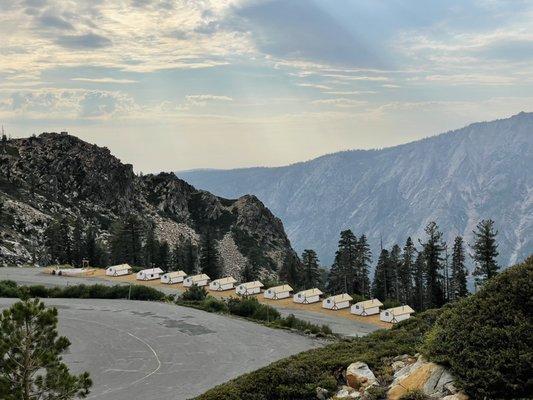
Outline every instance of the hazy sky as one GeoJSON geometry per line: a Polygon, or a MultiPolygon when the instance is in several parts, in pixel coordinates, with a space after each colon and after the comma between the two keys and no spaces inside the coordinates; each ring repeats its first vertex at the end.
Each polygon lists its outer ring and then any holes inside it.
{"type": "Polygon", "coordinates": [[[118,157],[145,172],[206,167],[224,167],[286,164],[342,149],[381,147],[402,143],[481,120],[490,120],[533,109],[533,1],[513,1],[275,0],[0,0],[0,121],[14,137],[47,131],[65,131],[110,148],[118,157]]]}

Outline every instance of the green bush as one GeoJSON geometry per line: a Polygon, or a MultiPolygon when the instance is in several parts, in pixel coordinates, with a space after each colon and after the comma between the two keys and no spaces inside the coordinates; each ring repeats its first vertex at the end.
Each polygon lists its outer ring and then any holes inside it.
{"type": "Polygon", "coordinates": [[[205,288],[204,287],[200,287],[195,284],[192,285],[192,286],[181,295],[179,299],[183,301],[203,301],[207,296],[207,292],[205,288]]]}
{"type": "Polygon", "coordinates": [[[275,308],[262,304],[254,297],[249,297],[245,298],[230,298],[228,301],[228,309],[231,314],[262,321],[273,321],[280,318],[280,314],[275,308]]]}
{"type": "Polygon", "coordinates": [[[203,300],[202,305],[202,309],[209,312],[226,313],[228,312],[228,308],[225,302],[221,300],[219,300],[211,296],[207,296],[206,299],[203,300]]]}
{"type": "Polygon", "coordinates": [[[444,311],[429,334],[423,351],[429,359],[448,366],[457,378],[461,387],[473,398],[518,398],[530,395],[533,391],[533,257],[529,257],[524,263],[510,268],[488,281],[479,292],[444,311]]]}
{"type": "Polygon", "coordinates": [[[60,287],[48,288],[42,285],[26,286],[17,286],[16,282],[8,281],[0,281],[0,297],[7,297],[20,298],[23,291],[27,291],[31,297],[50,298],[88,298],[111,299],[123,299],[157,301],[161,301],[167,299],[165,294],[153,288],[145,286],[139,285],[125,286],[127,285],[107,286],[99,284],[93,285],[76,285],[59,288],[60,287]]]}
{"type": "Polygon", "coordinates": [[[316,390],[318,386],[331,390],[344,380],[342,373],[349,364],[356,361],[366,362],[379,376],[381,371],[384,367],[383,358],[396,356],[400,354],[415,354],[423,342],[423,338],[434,322],[438,314],[438,310],[430,310],[413,317],[396,325],[391,330],[381,330],[361,338],[336,342],[323,348],[311,350],[273,363],[266,367],[242,376],[208,391],[196,399],[201,400],[236,400],[240,399],[271,400],[281,399],[288,400],[299,400],[316,399],[316,390]]]}

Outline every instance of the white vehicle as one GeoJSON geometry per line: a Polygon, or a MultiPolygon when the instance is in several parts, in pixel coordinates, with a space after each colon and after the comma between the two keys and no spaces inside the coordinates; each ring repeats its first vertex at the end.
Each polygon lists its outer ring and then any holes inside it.
{"type": "Polygon", "coordinates": [[[272,299],[276,300],[290,297],[290,293],[291,291],[292,293],[293,289],[290,285],[282,285],[280,286],[272,287],[264,291],[263,296],[267,299],[272,299]]]}
{"type": "Polygon", "coordinates": [[[143,280],[143,281],[160,279],[161,274],[163,274],[163,270],[159,268],[149,268],[151,269],[147,269],[139,271],[136,275],[136,279],[139,280],[143,280]]]}
{"type": "Polygon", "coordinates": [[[320,297],[323,293],[322,291],[317,288],[313,288],[307,290],[301,291],[297,293],[293,296],[293,302],[297,303],[308,304],[315,303],[320,301],[320,297]]]}
{"type": "Polygon", "coordinates": [[[181,283],[187,275],[185,272],[180,270],[181,271],[173,271],[162,274],[160,279],[161,283],[170,284],[181,283]]]}
{"type": "Polygon", "coordinates": [[[403,305],[398,307],[392,308],[380,312],[380,320],[384,322],[397,323],[404,320],[409,319],[411,315],[414,311],[411,307],[407,305],[403,305]]]}
{"type": "Polygon", "coordinates": [[[230,290],[234,288],[234,285],[237,281],[232,277],[224,277],[226,278],[222,278],[214,280],[209,284],[209,289],[213,291],[223,291],[230,290]]]}
{"type": "Polygon", "coordinates": [[[205,274],[197,274],[199,275],[194,275],[186,277],[183,282],[183,286],[186,287],[190,287],[194,284],[200,287],[207,286],[210,280],[210,277],[205,274]]]}
{"type": "Polygon", "coordinates": [[[106,268],[106,275],[109,276],[120,276],[127,275],[132,273],[132,268],[130,265],[126,264],[119,264],[121,265],[116,265],[106,268]]]}
{"type": "Polygon", "coordinates": [[[322,305],[322,307],[327,309],[336,310],[347,308],[350,306],[350,302],[353,298],[351,296],[345,293],[341,294],[329,297],[323,300],[322,305]]]}
{"type": "Polygon", "coordinates": [[[351,307],[351,313],[356,315],[367,316],[378,314],[380,313],[380,307],[384,305],[377,299],[373,299],[369,300],[363,301],[353,304],[351,307]]]}
{"type": "Polygon", "coordinates": [[[236,287],[236,293],[240,295],[246,295],[259,294],[261,290],[261,289],[264,285],[259,281],[251,281],[253,282],[249,282],[243,283],[241,284],[236,287]]]}

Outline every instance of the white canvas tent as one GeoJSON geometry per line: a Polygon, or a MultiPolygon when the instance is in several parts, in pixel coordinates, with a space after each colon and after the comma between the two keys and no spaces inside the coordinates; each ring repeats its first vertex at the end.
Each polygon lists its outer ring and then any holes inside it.
{"type": "Polygon", "coordinates": [[[304,290],[297,293],[293,296],[293,302],[298,303],[306,304],[315,303],[319,301],[320,301],[320,296],[324,293],[317,288],[313,288],[313,289],[304,290]]]}
{"type": "Polygon", "coordinates": [[[147,269],[139,271],[136,275],[136,279],[139,280],[152,280],[159,279],[161,275],[164,271],[162,269],[158,268],[149,268],[151,269],[147,269]]]}
{"type": "Polygon", "coordinates": [[[234,285],[237,281],[232,277],[224,277],[226,278],[222,278],[214,280],[209,284],[209,289],[213,291],[221,291],[230,290],[234,288],[234,285]]]}
{"type": "Polygon", "coordinates": [[[180,270],[181,271],[173,271],[165,273],[161,276],[161,283],[169,284],[173,284],[183,282],[184,278],[188,275],[185,272],[180,270]]]}
{"type": "Polygon", "coordinates": [[[210,277],[205,274],[197,274],[199,275],[194,275],[186,277],[183,282],[183,286],[187,287],[191,287],[194,284],[200,287],[205,286],[207,286],[210,279],[210,277]]]}
{"type": "Polygon", "coordinates": [[[380,320],[384,322],[396,323],[410,318],[411,314],[415,312],[411,307],[407,305],[396,307],[381,311],[380,316],[380,320]]]}
{"type": "Polygon", "coordinates": [[[116,265],[108,267],[105,272],[107,276],[118,276],[127,275],[132,273],[132,268],[130,265],[126,264],[119,264],[121,265],[116,265]]]}
{"type": "Polygon", "coordinates": [[[351,313],[356,315],[367,316],[379,314],[381,305],[383,306],[382,302],[377,299],[373,299],[369,300],[363,301],[353,304],[351,307],[351,313]]]}
{"type": "Polygon", "coordinates": [[[352,299],[352,297],[346,293],[342,293],[344,294],[341,294],[329,297],[323,300],[322,305],[323,308],[334,310],[338,310],[340,309],[347,308],[350,306],[350,302],[352,299]]]}
{"type": "Polygon", "coordinates": [[[290,297],[290,293],[291,291],[292,293],[293,289],[290,285],[282,285],[280,286],[272,287],[264,291],[263,296],[267,299],[274,299],[274,300],[286,298],[290,297]]]}
{"type": "Polygon", "coordinates": [[[264,285],[259,281],[251,281],[253,282],[249,282],[243,283],[241,284],[236,287],[236,293],[240,295],[249,295],[256,294],[260,293],[261,289],[264,285]]]}

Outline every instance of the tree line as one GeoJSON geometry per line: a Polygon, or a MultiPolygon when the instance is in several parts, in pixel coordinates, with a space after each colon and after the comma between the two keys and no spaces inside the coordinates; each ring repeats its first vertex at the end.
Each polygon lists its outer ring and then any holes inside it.
{"type": "MultiPolygon", "coordinates": [[[[430,222],[425,229],[425,237],[416,245],[409,236],[402,248],[397,243],[389,249],[383,248],[378,255],[372,281],[369,276],[372,264],[372,253],[367,238],[364,234],[358,237],[349,229],[341,232],[334,260],[328,272],[321,266],[316,252],[311,249],[305,249],[300,257],[293,252],[286,256],[278,272],[274,283],[288,283],[296,290],[307,289],[317,287],[331,294],[345,292],[362,299],[376,297],[383,301],[409,305],[418,310],[440,307],[446,303],[468,295],[465,241],[460,235],[455,238],[450,255],[442,233],[435,222],[430,222]]],[[[81,218],[77,218],[72,225],[66,217],[50,224],[45,233],[46,243],[49,250],[51,264],[65,264],[82,265],[84,259],[92,266],[102,266],[124,263],[147,268],[158,267],[166,271],[182,270],[189,274],[200,272],[205,273],[213,279],[222,277],[223,272],[222,261],[218,251],[216,233],[211,229],[204,229],[197,243],[189,238],[181,238],[174,247],[157,239],[156,226],[132,214],[114,222],[111,226],[109,237],[104,241],[97,239],[98,230],[94,224],[85,224],[81,218]]],[[[476,227],[470,256],[475,264],[474,276],[478,285],[495,275],[499,268],[496,261],[498,254],[494,220],[481,220],[476,227]]],[[[260,278],[261,267],[248,259],[237,278],[242,281],[251,281],[260,278]]]]}

